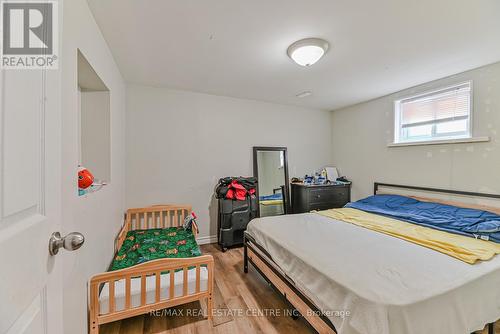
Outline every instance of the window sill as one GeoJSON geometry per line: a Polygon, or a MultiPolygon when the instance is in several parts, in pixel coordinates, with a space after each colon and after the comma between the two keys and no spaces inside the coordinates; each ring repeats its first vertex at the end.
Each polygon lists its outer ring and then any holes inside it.
{"type": "Polygon", "coordinates": [[[80,189],[78,189],[78,196],[81,197],[87,197],[88,195],[99,191],[109,184],[110,183],[104,182],[99,183],[94,185],[91,185],[90,187],[84,190],[80,189]]]}
{"type": "Polygon", "coordinates": [[[469,143],[488,142],[490,141],[490,137],[473,137],[469,138],[455,139],[443,140],[421,141],[413,142],[391,143],[386,146],[390,147],[395,147],[414,146],[433,145],[454,144],[469,143]]]}

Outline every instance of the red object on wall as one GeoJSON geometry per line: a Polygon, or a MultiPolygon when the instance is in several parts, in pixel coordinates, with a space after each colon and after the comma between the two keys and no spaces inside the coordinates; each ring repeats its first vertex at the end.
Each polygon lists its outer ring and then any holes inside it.
{"type": "Polygon", "coordinates": [[[81,189],[85,189],[89,187],[93,184],[94,180],[94,177],[91,172],[87,169],[81,166],[78,172],[78,187],[81,189]]]}

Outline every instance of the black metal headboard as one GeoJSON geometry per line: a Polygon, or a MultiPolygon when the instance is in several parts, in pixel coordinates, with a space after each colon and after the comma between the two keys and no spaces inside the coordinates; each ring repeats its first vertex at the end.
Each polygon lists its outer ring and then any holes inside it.
{"type": "Polygon", "coordinates": [[[436,188],[432,188],[416,186],[412,186],[393,184],[374,182],[374,195],[376,195],[379,187],[383,187],[398,188],[414,190],[426,191],[438,193],[444,193],[451,194],[468,196],[475,197],[480,197],[500,199],[500,194],[492,194],[472,192],[455,190],[444,189],[436,188]]]}

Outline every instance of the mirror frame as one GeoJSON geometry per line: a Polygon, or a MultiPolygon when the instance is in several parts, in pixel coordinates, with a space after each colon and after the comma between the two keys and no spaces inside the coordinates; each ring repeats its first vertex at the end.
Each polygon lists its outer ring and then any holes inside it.
{"type": "MultiPolygon", "coordinates": [[[[284,215],[290,213],[290,190],[288,168],[288,160],[287,147],[273,147],[257,146],[253,146],[253,171],[254,177],[258,178],[258,174],[257,151],[275,151],[279,152],[284,151],[284,163],[285,185],[284,183],[285,193],[283,194],[283,198],[285,202],[284,209],[284,215]]],[[[257,212],[257,216],[260,217],[260,212],[259,189],[259,182],[258,180],[256,191],[257,201],[258,205],[257,206],[258,210],[257,212]]]]}

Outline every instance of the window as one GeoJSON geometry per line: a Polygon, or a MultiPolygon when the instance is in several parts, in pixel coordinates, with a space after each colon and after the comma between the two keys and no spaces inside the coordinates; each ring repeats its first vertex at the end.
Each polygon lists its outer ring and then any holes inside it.
{"type": "Polygon", "coordinates": [[[429,141],[463,139],[472,137],[471,128],[472,85],[470,81],[462,84],[449,87],[428,93],[395,101],[395,143],[425,142],[429,141]]]}

